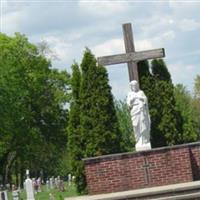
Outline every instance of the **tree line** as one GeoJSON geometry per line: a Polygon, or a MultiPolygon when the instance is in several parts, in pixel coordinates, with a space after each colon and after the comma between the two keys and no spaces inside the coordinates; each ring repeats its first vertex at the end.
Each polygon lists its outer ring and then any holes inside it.
{"type": "MultiPolygon", "coordinates": [[[[5,183],[14,181],[18,184],[23,181],[25,174],[25,169],[29,168],[32,176],[40,176],[45,177],[57,174],[63,176],[70,172],[76,176],[75,182],[80,193],[87,192],[84,168],[83,158],[121,152],[134,151],[134,139],[129,110],[125,100],[115,100],[111,92],[107,72],[104,66],[97,66],[96,58],[89,49],[85,49],[81,63],[75,63],[71,65],[72,73],[70,74],[66,71],[59,71],[52,68],[50,59],[45,56],[45,46],[31,44],[25,36],[18,33],[13,38],[0,33],[0,157],[0,181],[5,183]]],[[[141,88],[148,97],[151,119],[151,142],[153,147],[181,144],[199,140],[200,126],[200,76],[196,76],[193,95],[181,84],[173,85],[170,74],[162,58],[151,62],[143,61],[138,64],[140,83],[141,88]]]]}

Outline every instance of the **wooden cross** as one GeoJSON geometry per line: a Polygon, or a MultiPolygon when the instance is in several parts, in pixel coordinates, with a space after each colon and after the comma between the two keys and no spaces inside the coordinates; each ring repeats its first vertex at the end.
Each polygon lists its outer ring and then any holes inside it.
{"type": "Polygon", "coordinates": [[[149,184],[150,180],[150,172],[149,168],[153,166],[151,165],[150,164],[147,159],[148,158],[144,157],[144,165],[142,167],[144,170],[145,176],[145,180],[146,184],[149,184]]]}
{"type": "Polygon", "coordinates": [[[136,52],[135,50],[133,36],[132,30],[131,23],[127,23],[122,25],[123,28],[124,40],[126,52],[125,54],[122,54],[107,56],[97,58],[98,64],[101,65],[111,65],[115,64],[126,63],[128,64],[129,78],[130,81],[135,80],[137,80],[139,84],[138,70],[137,67],[137,62],[140,61],[150,59],[160,58],[165,56],[164,48],[156,49],[152,50],[142,51],[136,52]]]}

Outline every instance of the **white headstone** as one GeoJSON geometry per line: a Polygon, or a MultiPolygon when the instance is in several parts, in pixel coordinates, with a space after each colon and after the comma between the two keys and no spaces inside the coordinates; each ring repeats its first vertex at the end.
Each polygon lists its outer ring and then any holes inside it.
{"type": "Polygon", "coordinates": [[[1,195],[0,199],[3,200],[8,200],[8,197],[6,189],[5,191],[1,191],[1,193],[0,191],[1,195]]]}
{"type": "Polygon", "coordinates": [[[13,200],[20,200],[20,198],[19,191],[17,190],[13,190],[12,193],[13,200]]]}
{"type": "Polygon", "coordinates": [[[72,175],[70,174],[68,174],[68,184],[70,187],[72,180],[72,175]]]}
{"type": "Polygon", "coordinates": [[[48,179],[46,182],[46,187],[47,191],[49,191],[50,185],[50,181],[48,179]]]}
{"type": "Polygon", "coordinates": [[[38,190],[38,192],[41,192],[41,178],[39,177],[36,182],[37,182],[38,190]]]}
{"type": "Polygon", "coordinates": [[[50,189],[53,189],[54,185],[53,187],[53,178],[50,178],[49,183],[50,181],[50,189]]]}
{"type": "Polygon", "coordinates": [[[27,200],[36,200],[34,198],[34,194],[33,183],[31,179],[29,177],[29,170],[26,170],[27,179],[25,181],[25,187],[27,196],[27,200]]]}

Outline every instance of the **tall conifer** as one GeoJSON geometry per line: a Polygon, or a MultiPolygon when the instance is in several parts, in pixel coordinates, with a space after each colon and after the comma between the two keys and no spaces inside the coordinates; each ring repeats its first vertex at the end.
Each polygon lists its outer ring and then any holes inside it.
{"type": "Polygon", "coordinates": [[[90,50],[86,49],[83,60],[81,65],[82,73],[82,80],[80,97],[81,99],[81,128],[82,138],[86,144],[85,153],[85,157],[102,155],[112,153],[120,152],[121,150],[120,141],[121,143],[121,136],[118,123],[112,94],[111,93],[111,88],[108,83],[108,75],[105,68],[101,66],[97,67],[95,58],[92,54],[90,50]]]}
{"type": "Polygon", "coordinates": [[[158,147],[180,143],[180,137],[182,130],[182,118],[180,112],[176,108],[176,104],[174,94],[174,87],[172,83],[170,74],[166,66],[166,65],[162,59],[153,60],[150,67],[147,61],[139,62],[138,67],[140,79],[140,84],[142,91],[143,89],[148,98],[151,118],[151,142],[153,147],[158,147]]]}
{"type": "Polygon", "coordinates": [[[71,82],[72,98],[70,104],[69,122],[68,127],[68,151],[69,155],[68,155],[70,163],[70,167],[72,171],[73,175],[75,175],[76,179],[75,180],[78,190],[79,191],[81,191],[80,184],[80,179],[79,175],[82,170],[83,166],[82,160],[83,156],[83,153],[81,149],[82,142],[81,142],[80,121],[80,91],[81,77],[81,73],[78,64],[77,65],[76,63],[72,65],[72,73],[71,82]]]}
{"type": "Polygon", "coordinates": [[[159,124],[157,127],[157,131],[156,136],[154,141],[158,138],[157,136],[159,136],[164,135],[165,139],[166,145],[179,144],[180,142],[179,138],[182,132],[182,127],[183,123],[181,114],[180,113],[176,108],[176,103],[174,93],[174,87],[171,78],[171,76],[168,70],[166,65],[162,59],[152,60],[152,72],[156,80],[156,84],[155,91],[157,95],[156,95],[158,99],[157,112],[158,110],[158,116],[160,120],[159,124]]]}
{"type": "Polygon", "coordinates": [[[108,83],[108,75],[105,68],[102,66],[96,67],[96,60],[94,56],[89,49],[86,49],[82,60],[81,67],[81,79],[79,76],[78,67],[76,66],[73,67],[72,83],[72,93],[73,99],[71,103],[69,126],[68,130],[69,134],[69,147],[71,152],[72,166],[75,171],[77,189],[80,194],[86,191],[86,183],[84,171],[84,167],[82,159],[87,157],[98,156],[113,153],[121,152],[123,149],[121,143],[121,135],[118,123],[112,94],[111,93],[111,88],[108,83]],[[80,90],[78,89],[80,86],[80,90]]]}

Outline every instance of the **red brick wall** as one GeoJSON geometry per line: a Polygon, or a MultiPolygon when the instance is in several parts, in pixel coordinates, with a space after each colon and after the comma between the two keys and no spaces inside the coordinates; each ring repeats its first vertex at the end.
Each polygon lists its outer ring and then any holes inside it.
{"type": "Polygon", "coordinates": [[[148,151],[139,152],[133,153],[128,153],[116,154],[85,159],[85,167],[88,190],[90,194],[96,194],[113,192],[122,191],[141,188],[148,187],[158,186],[191,181],[200,179],[200,143],[190,143],[192,144],[173,146],[175,147],[169,147],[159,148],[148,151]],[[145,162],[148,167],[144,168],[145,162]]]}

